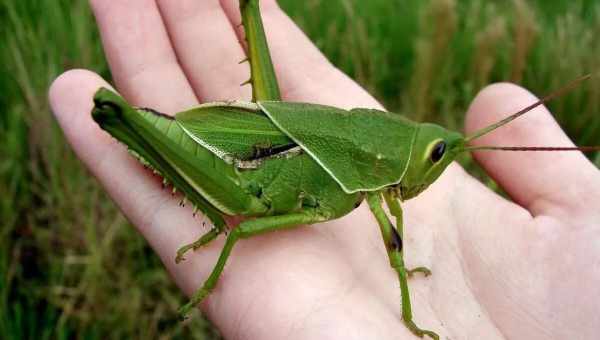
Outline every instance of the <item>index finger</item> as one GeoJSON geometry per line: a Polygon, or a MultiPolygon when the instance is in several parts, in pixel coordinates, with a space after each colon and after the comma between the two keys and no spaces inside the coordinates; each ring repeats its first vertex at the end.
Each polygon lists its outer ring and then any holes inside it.
{"type": "Polygon", "coordinates": [[[115,81],[120,93],[133,105],[151,107],[159,111],[171,113],[181,111],[197,104],[198,101],[186,77],[179,64],[157,6],[154,0],[91,0],[91,5],[100,31],[105,52],[115,81]]]}

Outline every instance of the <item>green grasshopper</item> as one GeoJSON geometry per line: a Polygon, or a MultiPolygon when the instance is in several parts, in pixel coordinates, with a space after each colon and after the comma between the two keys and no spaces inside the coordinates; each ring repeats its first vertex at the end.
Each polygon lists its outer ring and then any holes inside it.
{"type": "Polygon", "coordinates": [[[93,119],[105,130],[128,147],[132,154],[159,174],[199,210],[213,222],[213,228],[193,243],[182,247],[177,253],[176,262],[180,262],[188,250],[202,247],[226,231],[225,216],[243,216],[248,217],[229,233],[214,269],[203,285],[179,311],[183,317],[207,296],[215,286],[236,241],[267,232],[326,221],[346,215],[366,200],[379,225],[391,266],[396,271],[400,284],[403,322],[416,335],[440,339],[436,333],[418,327],[413,321],[407,279],[413,273],[431,274],[428,268],[406,269],[403,258],[403,229],[402,210],[399,202],[413,198],[425,190],[459,154],[476,149],[515,150],[594,150],[598,148],[502,147],[468,147],[469,142],[511,121],[588,77],[583,77],[561,90],[518,112],[467,137],[434,124],[413,122],[398,114],[369,109],[344,110],[322,105],[281,101],[277,80],[271,61],[257,0],[240,0],[240,8],[248,45],[248,58],[251,66],[252,102],[225,102],[207,103],[170,117],[150,109],[132,107],[116,94],[101,88],[94,97],[93,119]],[[384,200],[396,221],[395,228],[388,218],[382,207],[384,200]]]}

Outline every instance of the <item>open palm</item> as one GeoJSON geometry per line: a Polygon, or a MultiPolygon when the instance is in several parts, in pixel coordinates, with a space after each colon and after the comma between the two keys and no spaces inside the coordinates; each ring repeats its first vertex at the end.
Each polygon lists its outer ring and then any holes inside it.
{"type": "MultiPolygon", "coordinates": [[[[451,165],[438,181],[418,197],[405,203],[405,248],[408,267],[425,265],[433,270],[433,277],[414,277],[410,283],[416,324],[451,339],[595,339],[600,333],[600,207],[600,172],[579,153],[481,153],[475,156],[516,203],[503,199],[465,173],[458,165],[451,165]]],[[[238,242],[215,291],[203,302],[202,309],[228,339],[414,339],[402,323],[396,273],[390,268],[376,222],[364,205],[346,217],[326,223],[269,234],[238,242]]],[[[174,113],[207,101],[250,98],[250,88],[238,86],[249,77],[248,64],[237,64],[245,55],[240,39],[238,4],[236,0],[91,0],[102,35],[104,46],[118,90],[131,104],[174,113]]],[[[202,217],[193,218],[191,209],[179,207],[180,197],[174,197],[120,145],[94,123],[90,115],[94,91],[108,83],[89,71],[72,70],[57,78],[50,91],[51,105],[73,148],[159,255],[181,289],[189,295],[202,284],[215,262],[224,240],[220,238],[176,265],[174,261],[176,250],[208,230],[202,217]]],[[[260,5],[284,99],[326,104],[345,108],[381,106],[366,92],[331,65],[271,0],[260,5]]],[[[569,140],[545,108],[539,108],[477,143],[504,145],[571,145],[569,140]]],[[[467,131],[475,130],[533,102],[535,98],[526,91],[509,83],[490,86],[474,100],[467,117],[467,131]]]]}

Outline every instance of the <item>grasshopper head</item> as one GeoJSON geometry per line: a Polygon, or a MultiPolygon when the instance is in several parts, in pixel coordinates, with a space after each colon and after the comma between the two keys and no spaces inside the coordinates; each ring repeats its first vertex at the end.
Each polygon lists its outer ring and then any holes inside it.
{"type": "Polygon", "coordinates": [[[440,126],[433,124],[425,123],[420,126],[415,142],[407,170],[399,185],[401,194],[403,200],[409,199],[416,196],[424,190],[439,177],[445,169],[457,156],[464,148],[465,141],[463,136],[459,133],[448,130],[440,126]]]}
{"type": "Polygon", "coordinates": [[[448,165],[456,158],[458,153],[479,150],[516,151],[600,151],[600,146],[466,146],[469,142],[487,134],[507,124],[535,108],[573,88],[585,80],[589,79],[593,76],[589,74],[578,78],[541,99],[501,120],[484,127],[465,138],[461,134],[447,130],[434,124],[424,124],[420,125],[406,172],[400,183],[395,187],[399,187],[401,198],[405,200],[416,196],[437,179],[448,165]]]}

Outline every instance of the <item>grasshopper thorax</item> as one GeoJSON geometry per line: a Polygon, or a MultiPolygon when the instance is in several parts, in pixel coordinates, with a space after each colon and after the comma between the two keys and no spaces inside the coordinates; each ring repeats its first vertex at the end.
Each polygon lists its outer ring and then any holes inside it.
{"type": "Polygon", "coordinates": [[[465,140],[462,134],[448,130],[438,125],[426,123],[420,125],[416,135],[413,149],[406,172],[401,181],[397,186],[402,200],[406,200],[415,197],[433,183],[464,148],[465,140]]]}

